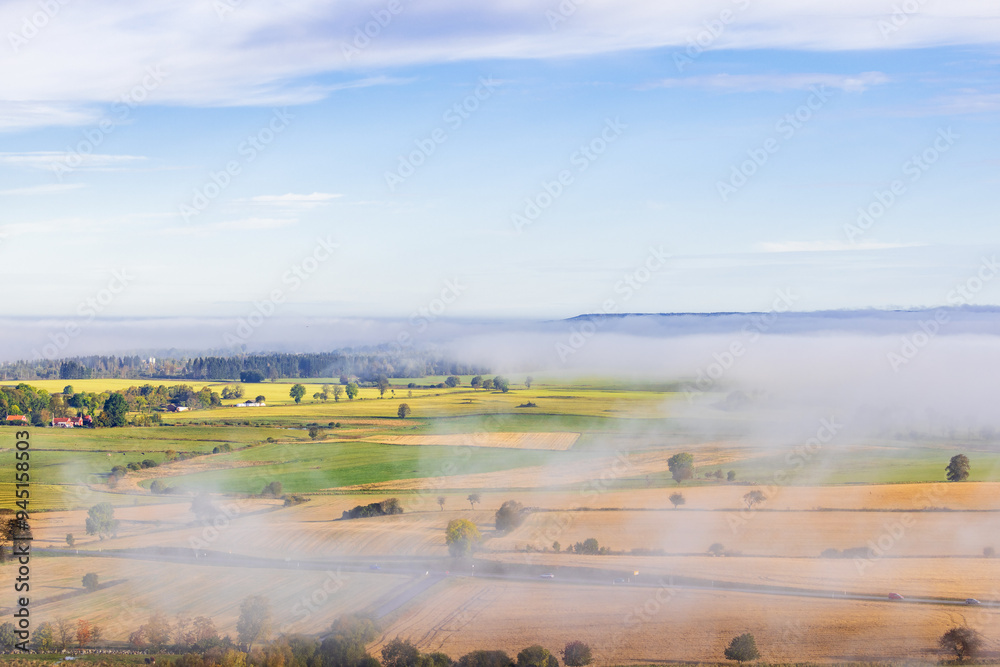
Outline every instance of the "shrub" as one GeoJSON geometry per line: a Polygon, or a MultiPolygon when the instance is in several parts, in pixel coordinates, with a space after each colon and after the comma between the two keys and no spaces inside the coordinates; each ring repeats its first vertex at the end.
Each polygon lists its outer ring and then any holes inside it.
{"type": "Polygon", "coordinates": [[[973,629],[966,627],[956,627],[947,631],[939,640],[939,644],[941,648],[955,653],[958,660],[961,661],[967,658],[975,657],[978,653],[982,646],[982,637],[973,629]]]}
{"type": "Polygon", "coordinates": [[[512,667],[515,663],[505,652],[498,650],[476,650],[461,657],[458,662],[458,667],[512,667]]]}
{"type": "Polygon", "coordinates": [[[342,519],[348,519],[365,518],[400,514],[404,511],[397,498],[389,498],[389,499],[363,506],[360,505],[342,513],[342,519]]]}
{"type": "Polygon", "coordinates": [[[567,643],[562,651],[563,661],[567,667],[582,667],[592,662],[592,656],[590,647],[586,644],[580,641],[574,641],[567,643]]]}
{"type": "Polygon", "coordinates": [[[533,645],[524,649],[518,653],[516,664],[517,667],[558,667],[558,661],[548,650],[539,645],[533,645]]]}

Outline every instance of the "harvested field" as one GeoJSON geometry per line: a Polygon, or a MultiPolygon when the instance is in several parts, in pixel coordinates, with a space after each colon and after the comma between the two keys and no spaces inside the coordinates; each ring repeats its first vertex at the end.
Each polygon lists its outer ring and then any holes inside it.
{"type": "Polygon", "coordinates": [[[979,557],[1000,532],[1000,513],[979,513],[959,519],[953,512],[815,512],[811,511],[767,512],[665,510],[656,512],[631,511],[541,512],[531,514],[522,526],[506,535],[489,541],[489,550],[515,550],[529,545],[536,548],[547,547],[555,540],[567,545],[593,537],[611,550],[628,552],[633,549],[662,549],[673,555],[706,553],[711,544],[720,543],[727,549],[749,556],[775,556],[816,557],[827,548],[840,550],[877,545],[889,558],[939,556],[979,557]]]}
{"type": "MultiPolygon", "coordinates": [[[[347,572],[287,569],[227,568],[105,558],[48,558],[34,561],[32,572],[32,617],[37,624],[60,617],[74,619],[85,618],[103,627],[108,640],[123,640],[155,611],[164,611],[171,619],[179,612],[212,617],[220,632],[236,636],[235,628],[241,600],[251,592],[269,596],[278,631],[284,625],[288,632],[316,633],[322,630],[341,614],[363,610],[411,580],[404,576],[347,572]],[[81,578],[88,572],[97,573],[102,583],[121,582],[91,593],[83,592],[81,578]],[[320,590],[327,595],[313,595],[320,590]]],[[[0,584],[10,586],[10,568],[4,568],[0,584]]]]}
{"type": "Polygon", "coordinates": [[[973,558],[967,559],[925,558],[877,558],[861,561],[853,559],[690,556],[591,556],[545,553],[490,554],[490,559],[515,565],[537,565],[558,574],[561,567],[601,568],[610,571],[609,579],[620,577],[648,582],[669,581],[669,577],[689,577],[717,582],[820,590],[839,595],[846,593],[884,596],[893,591],[908,597],[938,597],[962,600],[971,597],[981,601],[1000,600],[1000,559],[973,558]],[[634,571],[640,571],[639,577],[632,576],[634,571]]]}
{"type": "Polygon", "coordinates": [[[369,439],[378,443],[397,445],[432,445],[478,447],[493,447],[517,449],[532,449],[558,451],[570,450],[579,437],[580,433],[547,432],[519,433],[498,433],[480,432],[478,433],[426,435],[407,435],[383,436],[369,439]]]}
{"type": "Polygon", "coordinates": [[[807,599],[750,594],[646,588],[604,587],[559,584],[555,581],[526,584],[513,584],[484,580],[449,581],[447,588],[406,610],[385,630],[377,646],[397,636],[411,639],[424,651],[441,650],[455,657],[479,648],[507,650],[512,655],[529,644],[539,643],[553,651],[578,638],[591,644],[597,664],[659,664],[669,655],[671,661],[719,661],[729,638],[747,631],[754,633],[764,661],[928,659],[939,658],[935,642],[944,630],[965,622],[989,636],[1000,630],[1000,613],[991,609],[948,608],[876,602],[807,599]]]}

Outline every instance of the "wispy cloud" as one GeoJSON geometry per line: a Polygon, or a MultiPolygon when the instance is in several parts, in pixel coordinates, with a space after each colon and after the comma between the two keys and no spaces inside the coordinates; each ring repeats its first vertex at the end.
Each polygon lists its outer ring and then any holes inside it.
{"type": "Polygon", "coordinates": [[[54,171],[61,169],[118,170],[140,161],[147,160],[142,156],[98,154],[69,153],[54,151],[36,151],[32,152],[18,152],[0,153],[0,164],[29,168],[54,171]]]}
{"type": "MultiPolygon", "coordinates": [[[[582,56],[640,49],[686,48],[714,15],[698,0],[588,0],[567,16],[552,0],[522,0],[512,3],[470,3],[451,0],[405,4],[403,12],[374,36],[355,43],[380,3],[301,0],[292,3],[179,3],[169,0],[125,4],[112,0],[94,0],[85,4],[67,3],[43,29],[44,34],[23,44],[0,71],[0,89],[9,101],[0,105],[0,129],[86,123],[148,77],[150,68],[161,68],[167,78],[143,103],[194,106],[267,105],[309,103],[347,89],[405,83],[409,80],[383,75],[379,68],[408,67],[445,62],[582,56]],[[222,4],[232,10],[220,15],[215,7],[222,4]],[[555,25],[549,18],[554,12],[561,17],[555,25]]],[[[778,49],[815,51],[880,50],[949,45],[995,44],[1000,34],[1000,5],[973,0],[926,4],[919,17],[887,39],[878,31],[877,22],[891,16],[891,6],[873,7],[869,0],[817,0],[804,9],[800,0],[758,0],[741,19],[728,24],[711,46],[717,49],[778,49]]],[[[0,25],[19,26],[38,9],[30,0],[13,0],[0,6],[0,25]]],[[[765,83],[744,78],[701,82],[724,89],[769,89],[765,83]]],[[[831,78],[835,86],[859,91],[880,81],[863,78],[831,78]]]]}
{"type": "Polygon", "coordinates": [[[643,86],[644,89],[659,88],[697,88],[736,93],[765,92],[784,92],[798,90],[807,90],[812,87],[823,86],[848,92],[863,92],[870,87],[886,83],[890,80],[885,74],[878,72],[866,72],[855,75],[848,75],[809,73],[746,75],[721,74],[704,76],[677,77],[664,79],[643,86]]]}
{"type": "Polygon", "coordinates": [[[326,193],[315,192],[310,194],[300,194],[290,193],[282,195],[263,195],[252,197],[249,201],[256,204],[276,204],[280,205],[297,204],[309,204],[324,203],[342,197],[342,194],[326,193]]]}
{"type": "Polygon", "coordinates": [[[832,240],[827,241],[797,241],[775,242],[761,242],[754,247],[758,252],[767,253],[825,252],[865,251],[915,247],[927,245],[922,243],[880,243],[876,242],[856,243],[850,243],[832,240]]]}
{"type": "Polygon", "coordinates": [[[163,233],[171,235],[209,236],[222,233],[264,231],[278,229],[294,225],[299,221],[293,218],[277,218],[251,217],[241,219],[208,224],[204,225],[176,226],[164,229],[163,233]]]}
{"type": "Polygon", "coordinates": [[[0,190],[0,196],[28,196],[45,195],[80,189],[86,186],[80,183],[73,184],[49,184],[4,190],[0,190]]]}

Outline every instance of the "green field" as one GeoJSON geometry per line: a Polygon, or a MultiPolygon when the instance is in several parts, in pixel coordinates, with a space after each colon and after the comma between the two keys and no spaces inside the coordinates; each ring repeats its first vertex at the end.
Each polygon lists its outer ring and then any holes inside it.
{"type": "MultiPolygon", "coordinates": [[[[793,468],[785,461],[794,444],[742,442],[757,429],[782,422],[789,414],[758,409],[722,410],[710,401],[693,409],[670,382],[629,385],[619,380],[540,378],[529,389],[518,383],[507,393],[470,389],[468,376],[462,376],[463,387],[406,389],[409,382],[425,386],[443,381],[445,377],[393,379],[383,399],[374,388],[363,388],[357,401],[312,399],[312,393],[336,379],[308,380],[306,398],[298,405],[287,395],[293,380],[244,385],[246,398],[264,394],[269,405],[262,408],[224,407],[163,414],[164,426],[112,429],[72,429],[32,428],[32,496],[35,511],[79,505],[81,487],[118,505],[169,498],[111,492],[103,486],[111,466],[150,459],[162,464],[167,450],[201,456],[226,443],[236,451],[213,456],[210,469],[163,468],[162,481],[190,490],[253,493],[271,481],[279,481],[288,492],[309,493],[340,487],[425,477],[504,471],[539,465],[562,466],[619,451],[666,455],[692,450],[698,467],[688,485],[716,484],[704,474],[718,470],[735,470],[739,482],[773,484],[777,470],[786,484],[845,484],[941,480],[949,456],[964,450],[975,460],[971,481],[1000,480],[1000,454],[993,443],[974,439],[966,442],[932,438],[833,441],[802,466],[793,468]],[[471,434],[479,432],[509,433],[569,432],[580,436],[570,452],[379,444],[379,438],[392,435],[471,434]],[[732,461],[717,465],[700,464],[700,447],[733,448],[739,442],[732,461]],[[403,401],[413,410],[407,419],[399,419],[396,412],[403,401]],[[305,429],[314,423],[324,429],[314,441],[305,429]]],[[[117,390],[146,383],[129,380],[39,381],[32,385],[58,392],[68,383],[77,391],[117,390]]],[[[611,487],[675,486],[666,468],[615,479],[611,487]]],[[[0,480],[0,499],[10,506],[13,490],[8,480],[0,480]]],[[[0,439],[0,456],[14,454],[9,447],[0,439]]],[[[232,383],[208,383],[215,391],[232,383]]],[[[147,489],[154,478],[145,478],[140,486],[147,489]]],[[[197,389],[204,383],[188,382],[197,389]]]]}

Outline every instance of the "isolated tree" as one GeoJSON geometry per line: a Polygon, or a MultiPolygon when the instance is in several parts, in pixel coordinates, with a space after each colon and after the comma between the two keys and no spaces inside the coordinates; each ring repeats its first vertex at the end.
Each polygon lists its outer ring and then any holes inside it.
{"type": "Polygon", "coordinates": [[[76,637],[79,648],[84,648],[92,639],[92,630],[90,622],[84,619],[79,619],[77,622],[76,637]]]}
{"type": "Polygon", "coordinates": [[[675,492],[669,496],[669,501],[673,504],[675,509],[680,505],[684,505],[686,502],[686,500],[682,493],[675,492]]]}
{"type": "Polygon", "coordinates": [[[708,548],[708,552],[714,556],[722,556],[725,552],[725,548],[723,544],[719,543],[714,543],[708,548]]]}
{"type": "Polygon", "coordinates": [[[443,496],[438,496],[437,499],[437,503],[442,511],[446,502],[446,498],[443,496]]]}
{"type": "Polygon", "coordinates": [[[404,640],[397,637],[385,645],[381,650],[382,662],[382,667],[417,667],[420,657],[420,651],[408,640],[404,640]]]}
{"type": "Polygon", "coordinates": [[[91,507],[88,511],[88,517],[86,520],[86,531],[88,535],[98,535],[100,539],[116,534],[120,522],[114,518],[114,507],[109,503],[103,502],[91,507]]]}
{"type": "Polygon", "coordinates": [[[257,395],[255,398],[254,402],[259,403],[265,403],[266,399],[264,395],[257,395]]]}
{"type": "Polygon", "coordinates": [[[766,497],[762,491],[757,490],[753,490],[744,495],[743,498],[748,508],[750,508],[765,501],[766,497]]]}
{"type": "Polygon", "coordinates": [[[504,502],[495,514],[495,526],[498,531],[503,532],[509,531],[517,527],[523,523],[524,517],[522,504],[513,500],[509,500],[504,502]]]}
{"type": "Polygon", "coordinates": [[[359,392],[359,388],[357,384],[353,382],[351,382],[346,385],[345,391],[347,396],[349,400],[353,400],[358,396],[359,392]]]}
{"type": "Polygon", "coordinates": [[[5,622],[0,627],[0,650],[12,650],[17,642],[16,628],[13,623],[9,622],[5,622]]]}
{"type": "Polygon", "coordinates": [[[310,438],[314,440],[320,437],[324,434],[324,430],[317,426],[310,426],[307,432],[310,438]]]}
{"type": "Polygon", "coordinates": [[[958,660],[962,661],[967,658],[975,657],[979,652],[982,646],[983,642],[981,635],[971,628],[965,627],[956,627],[947,631],[939,640],[939,644],[942,649],[955,653],[958,660]]]}
{"type": "Polygon", "coordinates": [[[450,521],[446,529],[446,542],[452,556],[457,557],[463,557],[469,555],[482,539],[481,534],[476,525],[471,521],[464,519],[455,519],[450,521]]]}
{"type": "Polygon", "coordinates": [[[95,573],[86,573],[82,579],[82,585],[87,591],[92,592],[98,589],[99,585],[99,576],[95,573]]]}
{"type": "Polygon", "coordinates": [[[516,667],[558,667],[558,660],[546,649],[539,645],[533,645],[524,649],[517,654],[516,667]]]}
{"type": "Polygon", "coordinates": [[[504,393],[507,393],[509,390],[509,382],[507,378],[498,375],[493,378],[493,387],[499,390],[504,393]]]}
{"type": "Polygon", "coordinates": [[[306,388],[301,384],[296,383],[292,386],[289,392],[290,397],[296,402],[294,403],[300,403],[302,398],[306,395],[306,388]]]}
{"type": "Polygon", "coordinates": [[[983,556],[987,558],[993,558],[996,553],[995,548],[991,546],[988,546],[983,548],[983,556]]]}
{"type": "Polygon", "coordinates": [[[405,403],[401,403],[398,408],[397,414],[400,419],[405,419],[411,412],[409,405],[405,403]]]}
{"type": "Polygon", "coordinates": [[[694,460],[692,454],[684,452],[674,455],[668,459],[668,468],[673,478],[677,483],[681,483],[685,480],[693,478],[693,464],[694,460]]]}
{"type": "Polygon", "coordinates": [[[473,493],[468,495],[467,499],[470,503],[470,508],[474,509],[475,504],[480,503],[481,499],[480,498],[480,494],[476,493],[473,493]]]}
{"type": "Polygon", "coordinates": [[[727,472],[726,477],[727,481],[731,482],[735,480],[736,476],[736,472],[733,470],[731,470],[727,472]]]}
{"type": "Polygon", "coordinates": [[[125,398],[122,394],[116,392],[111,394],[104,403],[103,409],[100,420],[102,425],[108,427],[124,427],[127,422],[126,416],[128,409],[128,404],[125,398]]]}
{"type": "Polygon", "coordinates": [[[729,660],[734,660],[740,663],[759,659],[760,655],[755,642],[754,636],[750,633],[745,633],[733,638],[724,652],[724,657],[729,660]]]}
{"type": "Polygon", "coordinates": [[[471,379],[470,384],[472,388],[477,390],[482,387],[483,381],[482,376],[478,375],[471,379]]]}
{"type": "Polygon", "coordinates": [[[460,383],[460,377],[453,375],[446,378],[445,383],[447,387],[452,388],[457,387],[460,383]]]}
{"type": "Polygon", "coordinates": [[[379,397],[382,398],[384,394],[389,388],[390,384],[388,378],[384,375],[379,375],[375,383],[377,388],[379,392],[379,397]]]}
{"type": "Polygon", "coordinates": [[[259,639],[265,640],[271,632],[271,613],[270,604],[266,596],[256,595],[244,599],[240,607],[240,614],[237,624],[238,641],[247,648],[248,653],[252,648],[253,643],[259,639]]]}
{"type": "Polygon", "coordinates": [[[332,390],[332,394],[335,402],[339,402],[340,399],[344,392],[344,387],[338,384],[333,386],[332,390]]]}
{"type": "Polygon", "coordinates": [[[73,547],[75,543],[75,539],[72,533],[68,533],[66,536],[65,540],[68,546],[68,547],[73,548],[73,547]]]}
{"type": "Polygon", "coordinates": [[[534,381],[534,378],[531,376],[527,376],[525,380],[524,384],[527,389],[530,389],[531,385],[534,381]]]}
{"type": "Polygon", "coordinates": [[[966,481],[970,474],[970,463],[968,458],[962,453],[951,458],[950,462],[946,469],[947,481],[954,482],[966,481]]]}
{"type": "Polygon", "coordinates": [[[592,655],[590,647],[586,643],[579,641],[570,641],[561,652],[564,664],[568,667],[583,667],[592,663],[592,655]]]}

